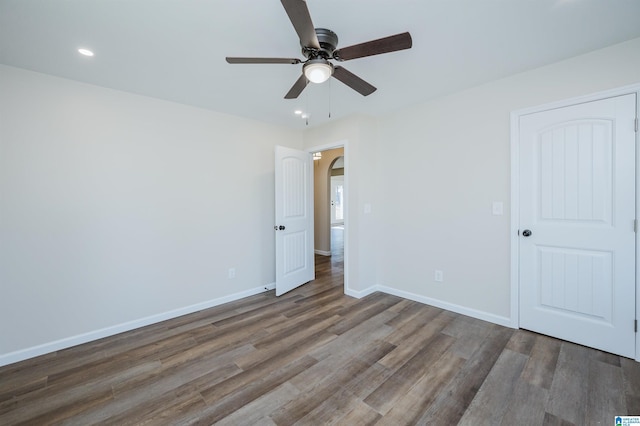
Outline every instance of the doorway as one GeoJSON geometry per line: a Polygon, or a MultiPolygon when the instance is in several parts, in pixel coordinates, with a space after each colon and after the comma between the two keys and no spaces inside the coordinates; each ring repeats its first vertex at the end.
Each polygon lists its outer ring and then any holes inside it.
{"type": "Polygon", "coordinates": [[[344,157],[338,157],[334,162],[330,170],[330,207],[331,211],[330,216],[330,222],[332,226],[343,225],[344,223],[344,157]]]}
{"type": "Polygon", "coordinates": [[[334,268],[344,269],[344,261],[346,213],[347,209],[346,202],[347,189],[345,171],[345,150],[343,146],[319,151],[314,157],[314,229],[315,255],[325,257],[327,261],[317,262],[319,265],[328,263],[334,268]]]}
{"type": "Polygon", "coordinates": [[[282,146],[276,146],[275,155],[275,217],[276,245],[275,249],[276,267],[276,297],[304,284],[314,280],[318,265],[317,255],[330,259],[332,265],[340,268],[340,284],[344,293],[346,289],[347,279],[344,273],[344,255],[346,244],[346,182],[344,172],[345,146],[313,152],[306,152],[282,146]],[[332,172],[344,178],[333,186],[336,196],[331,204],[331,180],[332,172]],[[333,222],[336,228],[332,230],[331,205],[338,206],[333,213],[333,217],[341,220],[333,222]],[[315,245],[319,238],[321,244],[315,245]]]}
{"type": "Polygon", "coordinates": [[[331,263],[334,268],[343,268],[344,251],[344,160],[344,155],[336,159],[331,166],[330,171],[330,229],[330,237],[331,263]]]}

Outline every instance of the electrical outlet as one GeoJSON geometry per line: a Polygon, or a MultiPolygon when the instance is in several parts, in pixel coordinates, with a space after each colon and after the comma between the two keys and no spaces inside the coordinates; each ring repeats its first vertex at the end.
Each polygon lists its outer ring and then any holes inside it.
{"type": "Polygon", "coordinates": [[[434,280],[437,282],[443,282],[443,271],[439,270],[435,270],[434,276],[434,280]]]}
{"type": "Polygon", "coordinates": [[[236,275],[236,271],[235,268],[229,268],[228,273],[228,278],[230,279],[234,279],[236,275]]]}

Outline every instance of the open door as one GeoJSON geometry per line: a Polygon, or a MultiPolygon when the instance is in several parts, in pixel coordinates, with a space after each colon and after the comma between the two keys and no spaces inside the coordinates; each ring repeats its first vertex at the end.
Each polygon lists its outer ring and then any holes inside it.
{"type": "Polygon", "coordinates": [[[275,197],[276,269],[276,296],[279,296],[310,281],[315,279],[313,219],[313,187],[312,158],[310,153],[280,146],[276,146],[275,155],[275,197]]]}

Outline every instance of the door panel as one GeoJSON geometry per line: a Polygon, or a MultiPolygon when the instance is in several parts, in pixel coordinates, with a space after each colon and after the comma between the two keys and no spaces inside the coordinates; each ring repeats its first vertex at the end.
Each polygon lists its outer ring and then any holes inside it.
{"type": "Polygon", "coordinates": [[[305,254],[305,248],[307,244],[308,234],[307,229],[302,231],[296,232],[283,233],[283,246],[285,255],[284,258],[284,275],[290,275],[304,269],[308,266],[307,257],[305,254]]]}
{"type": "Polygon", "coordinates": [[[561,313],[568,312],[605,323],[610,324],[612,317],[612,296],[613,292],[612,269],[613,261],[611,252],[602,252],[551,247],[538,246],[538,255],[536,260],[538,264],[540,273],[539,283],[540,299],[540,307],[553,312],[561,313]]]}
{"type": "Polygon", "coordinates": [[[283,147],[277,145],[275,163],[275,184],[276,280],[276,296],[281,295],[315,278],[314,257],[312,189],[313,185],[312,165],[311,155],[305,152],[283,147]]]}
{"type": "Polygon", "coordinates": [[[633,226],[635,215],[635,95],[626,95],[523,116],[520,120],[520,231],[530,229],[530,237],[520,236],[520,327],[629,357],[635,357],[635,235],[633,226]]]}
{"type": "Polygon", "coordinates": [[[612,170],[612,122],[600,120],[585,120],[566,123],[540,133],[540,182],[541,220],[560,221],[593,221],[611,224],[611,209],[613,189],[612,170]]]}

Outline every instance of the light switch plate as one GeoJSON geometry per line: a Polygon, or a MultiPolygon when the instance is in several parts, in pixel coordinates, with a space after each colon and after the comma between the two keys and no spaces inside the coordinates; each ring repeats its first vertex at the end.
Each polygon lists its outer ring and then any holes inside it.
{"type": "Polygon", "coordinates": [[[492,205],[492,211],[493,215],[503,215],[504,211],[503,202],[498,201],[494,201],[492,205]]]}

